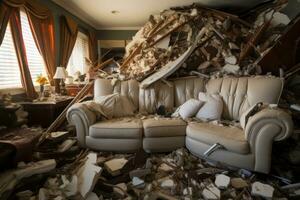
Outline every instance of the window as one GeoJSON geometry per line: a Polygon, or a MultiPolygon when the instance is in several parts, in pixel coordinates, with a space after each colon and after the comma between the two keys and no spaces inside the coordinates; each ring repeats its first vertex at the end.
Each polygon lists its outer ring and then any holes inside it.
{"type": "MultiPolygon", "coordinates": [[[[7,88],[11,88],[22,87],[20,71],[15,49],[14,45],[11,30],[9,22],[7,27],[3,41],[0,47],[0,89],[7,88]]],[[[21,11],[21,24],[23,37],[25,45],[27,58],[28,62],[28,66],[30,71],[33,82],[36,86],[35,78],[36,80],[37,75],[41,74],[46,75],[45,66],[43,59],[39,52],[37,48],[31,31],[26,13],[23,11],[21,11]]]]}
{"type": "Polygon", "coordinates": [[[71,76],[72,76],[77,72],[79,71],[82,74],[88,73],[89,67],[86,62],[85,58],[89,58],[89,57],[88,36],[80,32],[78,32],[78,34],[73,50],[68,63],[67,70],[68,74],[71,76]]]}
{"type": "Polygon", "coordinates": [[[6,88],[10,88],[21,87],[21,78],[18,61],[17,59],[16,52],[14,47],[12,35],[11,30],[9,23],[8,24],[8,28],[7,26],[5,34],[3,40],[3,41],[0,47],[0,89],[6,88]]]}
{"type": "Polygon", "coordinates": [[[35,80],[36,80],[37,76],[41,74],[45,76],[47,76],[46,71],[44,60],[40,54],[39,50],[38,50],[32,34],[27,15],[25,11],[21,11],[21,20],[22,32],[24,40],[26,51],[27,58],[29,70],[30,70],[32,80],[34,85],[38,85],[35,80]]]}

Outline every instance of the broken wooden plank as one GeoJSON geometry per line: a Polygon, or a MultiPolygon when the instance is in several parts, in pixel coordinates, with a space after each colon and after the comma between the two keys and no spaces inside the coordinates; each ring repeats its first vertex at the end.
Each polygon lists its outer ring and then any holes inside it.
{"type": "Polygon", "coordinates": [[[256,29],[254,33],[245,46],[241,51],[239,59],[239,63],[245,59],[251,52],[252,51],[254,46],[256,46],[257,43],[264,33],[269,27],[273,18],[273,14],[272,17],[266,22],[262,25],[256,29]]]}
{"type": "MultiPolygon", "coordinates": [[[[166,78],[175,72],[185,61],[191,54],[199,45],[198,43],[202,38],[205,34],[204,31],[199,31],[199,33],[196,38],[194,42],[185,52],[175,60],[167,63],[166,65],[162,67],[156,72],[151,75],[147,78],[142,81],[140,85],[141,88],[146,88],[152,84],[153,83],[161,79],[166,78]]],[[[204,30],[205,28],[201,29],[204,30]]],[[[203,42],[204,41],[200,42],[203,43],[203,42]]]]}

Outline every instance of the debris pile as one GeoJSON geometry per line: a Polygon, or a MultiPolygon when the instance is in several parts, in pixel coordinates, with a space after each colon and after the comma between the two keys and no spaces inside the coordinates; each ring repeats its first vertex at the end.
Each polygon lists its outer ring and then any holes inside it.
{"type": "Polygon", "coordinates": [[[153,76],[160,71],[164,70],[163,75],[159,78],[165,78],[170,75],[177,76],[186,76],[192,73],[197,74],[213,75],[218,74],[234,74],[239,75],[260,74],[261,70],[258,63],[278,39],[285,27],[290,21],[287,16],[279,12],[288,1],[283,0],[279,0],[266,7],[264,7],[248,13],[242,19],[237,16],[220,11],[202,7],[196,4],[185,7],[173,8],[163,11],[159,14],[150,16],[148,21],[136,34],[133,39],[126,47],[126,53],[122,63],[119,68],[119,78],[124,79],[135,79],[142,81],[149,76],[153,76]]]}

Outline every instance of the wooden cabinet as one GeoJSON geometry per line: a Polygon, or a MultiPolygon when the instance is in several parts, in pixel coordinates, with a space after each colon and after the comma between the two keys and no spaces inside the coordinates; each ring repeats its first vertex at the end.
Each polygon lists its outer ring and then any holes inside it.
{"type": "Polygon", "coordinates": [[[28,112],[28,125],[31,126],[36,125],[40,125],[45,128],[49,126],[59,115],[73,99],[73,97],[64,97],[64,98],[53,101],[30,102],[21,102],[20,104],[23,106],[24,110],[28,112]]]}

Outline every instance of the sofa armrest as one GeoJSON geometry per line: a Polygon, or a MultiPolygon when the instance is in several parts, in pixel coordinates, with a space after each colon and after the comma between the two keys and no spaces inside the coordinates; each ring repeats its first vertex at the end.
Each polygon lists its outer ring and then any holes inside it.
{"type": "Polygon", "coordinates": [[[265,108],[249,118],[244,130],[245,132],[245,136],[250,145],[252,153],[256,154],[255,155],[255,170],[267,173],[269,171],[270,167],[271,160],[272,146],[273,141],[278,141],[283,140],[291,136],[293,131],[293,123],[290,115],[284,111],[280,109],[276,108],[265,108]]]}
{"type": "Polygon", "coordinates": [[[83,147],[85,146],[85,135],[86,137],[89,133],[89,126],[95,123],[96,121],[96,115],[94,112],[90,111],[86,105],[88,102],[84,102],[82,103],[77,103],[70,107],[67,112],[67,115],[66,115],[69,122],[71,124],[75,125],[76,129],[76,133],[79,145],[83,147]]]}

